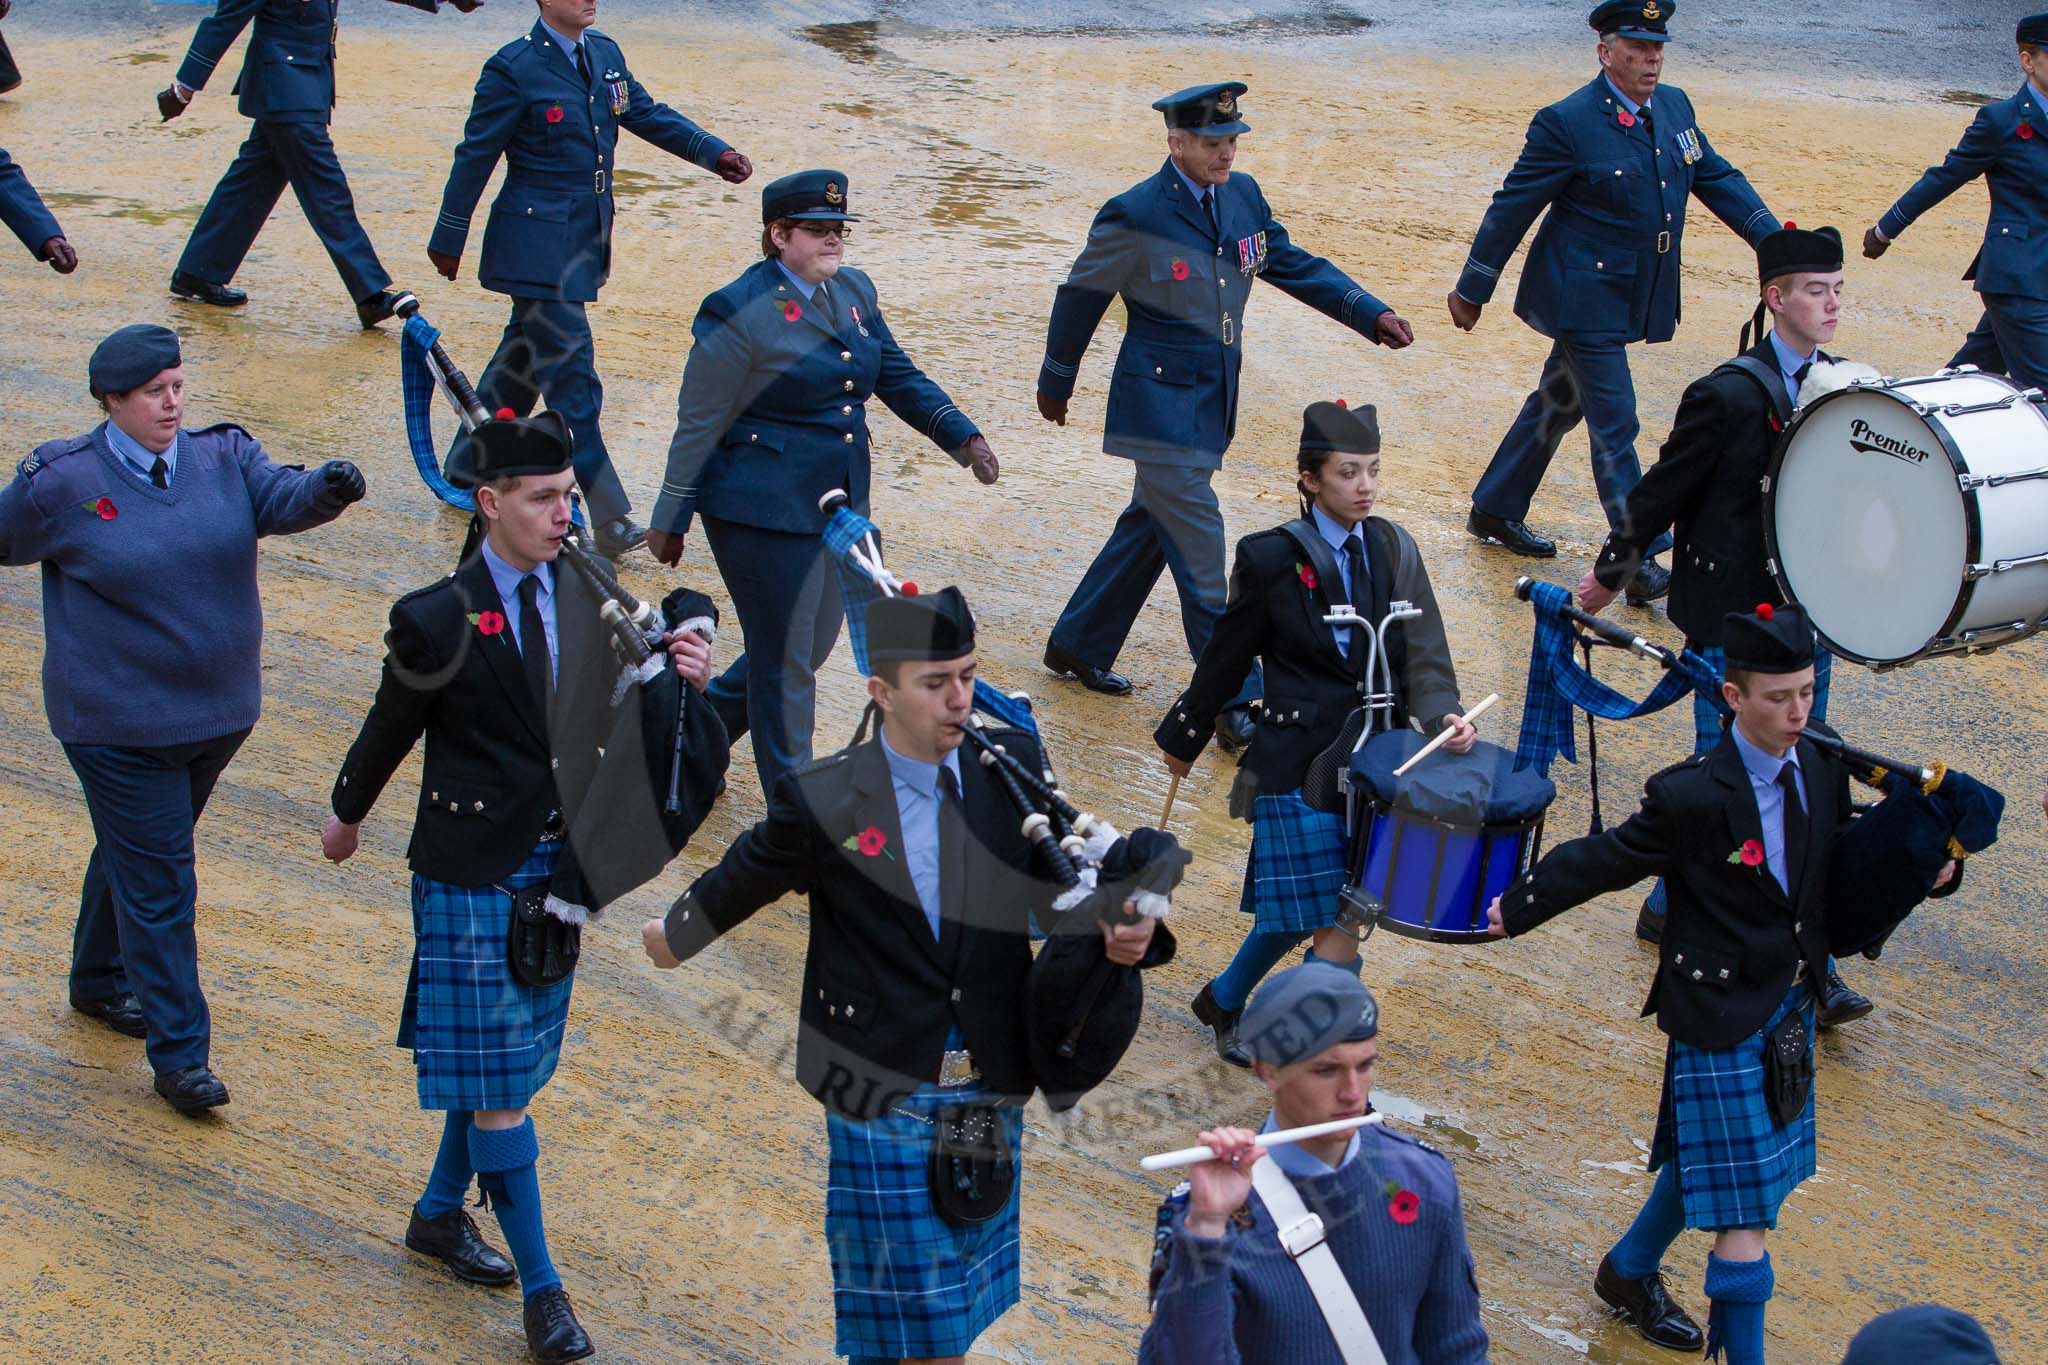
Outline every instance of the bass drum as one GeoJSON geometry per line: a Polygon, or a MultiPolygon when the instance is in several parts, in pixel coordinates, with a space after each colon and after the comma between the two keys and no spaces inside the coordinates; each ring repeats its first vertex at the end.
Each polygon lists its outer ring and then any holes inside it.
{"type": "Polygon", "coordinates": [[[1775,452],[1763,485],[1765,530],[1772,572],[1786,597],[1806,608],[1825,646],[1839,656],[1882,669],[1936,656],[1987,651],[2033,634],[2048,615],[2048,422],[2041,394],[1964,366],[1928,377],[1855,384],[1815,400],[1800,412],[1775,452]]]}

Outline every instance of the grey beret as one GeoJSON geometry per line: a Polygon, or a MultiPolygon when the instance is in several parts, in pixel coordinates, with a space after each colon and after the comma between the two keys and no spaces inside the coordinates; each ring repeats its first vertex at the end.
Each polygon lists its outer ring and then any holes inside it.
{"type": "Polygon", "coordinates": [[[89,362],[89,385],[94,393],[100,395],[126,392],[141,386],[164,370],[181,365],[180,341],[176,333],[165,327],[149,324],[131,324],[112,333],[98,344],[89,362]]]}
{"type": "Polygon", "coordinates": [[[1377,1034],[1378,1012],[1375,999],[1359,979],[1343,968],[1311,962],[1279,972],[1262,984],[1251,998],[1240,1023],[1240,1038],[1255,1059],[1280,1067],[1301,1061],[1340,1043],[1368,1040],[1377,1034]]]}

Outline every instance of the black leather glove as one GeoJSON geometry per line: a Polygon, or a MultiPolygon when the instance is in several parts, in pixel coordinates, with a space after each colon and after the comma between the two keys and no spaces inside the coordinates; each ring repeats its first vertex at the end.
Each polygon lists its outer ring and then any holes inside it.
{"type": "Polygon", "coordinates": [[[325,462],[320,469],[324,497],[329,501],[344,507],[362,499],[367,491],[363,475],[353,463],[343,460],[325,462]]]}
{"type": "Polygon", "coordinates": [[[167,87],[156,95],[156,101],[162,120],[167,122],[181,115],[187,108],[187,102],[179,98],[174,87],[167,87]]]}

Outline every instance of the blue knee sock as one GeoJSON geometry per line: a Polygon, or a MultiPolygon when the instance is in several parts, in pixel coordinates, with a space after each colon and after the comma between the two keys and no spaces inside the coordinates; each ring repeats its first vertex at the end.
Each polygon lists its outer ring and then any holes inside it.
{"type": "Polygon", "coordinates": [[[474,1174],[468,1142],[472,1119],[471,1111],[448,1111],[435,1162],[418,1205],[420,1216],[435,1219],[463,1206],[474,1174]]]}
{"type": "Polygon", "coordinates": [[[1317,964],[1335,967],[1348,972],[1355,977],[1360,977],[1362,972],[1362,954],[1345,961],[1335,961],[1321,957],[1312,948],[1304,954],[1304,965],[1317,964]]]}
{"type": "Polygon", "coordinates": [[[1283,930],[1263,931],[1254,929],[1247,936],[1226,970],[1211,983],[1211,995],[1220,1009],[1237,1010],[1244,1007],[1253,989],[1291,949],[1305,938],[1306,934],[1283,930]]]}
{"type": "Polygon", "coordinates": [[[1609,1253],[1609,1259],[1616,1273],[1627,1279],[1642,1279],[1658,1272],[1664,1254],[1684,1228],[1684,1213],[1675,1160],[1667,1160],[1660,1170],[1651,1192],[1629,1229],[1609,1253]]]}
{"type": "Polygon", "coordinates": [[[539,1147],[530,1117],[515,1128],[495,1131],[472,1126],[468,1138],[471,1160],[488,1204],[494,1209],[517,1268],[523,1293],[529,1296],[562,1283],[547,1251],[536,1165],[539,1147]]]}
{"type": "Polygon", "coordinates": [[[1765,1365],[1764,1331],[1765,1307],[1774,1290],[1774,1277],[1768,1252],[1758,1261],[1726,1261],[1710,1253],[1704,1288],[1711,1301],[1706,1347],[1706,1359],[1715,1360],[1725,1348],[1727,1365],[1765,1365]]]}

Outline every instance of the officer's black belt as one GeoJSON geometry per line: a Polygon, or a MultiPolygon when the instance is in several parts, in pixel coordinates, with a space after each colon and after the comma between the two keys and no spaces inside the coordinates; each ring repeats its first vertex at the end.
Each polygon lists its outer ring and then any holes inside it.
{"type": "Polygon", "coordinates": [[[564,194],[605,193],[607,186],[607,172],[601,168],[594,171],[561,171],[557,172],[525,170],[507,182],[507,188],[531,190],[547,193],[564,194]]]}

